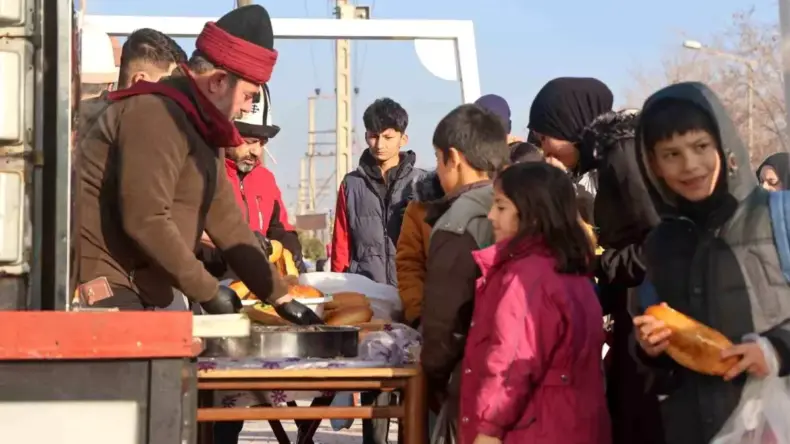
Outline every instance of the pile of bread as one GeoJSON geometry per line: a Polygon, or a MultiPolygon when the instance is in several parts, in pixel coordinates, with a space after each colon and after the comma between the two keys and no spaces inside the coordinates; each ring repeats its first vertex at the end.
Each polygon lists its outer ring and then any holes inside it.
{"type": "MultiPolygon", "coordinates": [[[[322,304],[323,308],[322,318],[327,325],[338,326],[354,326],[369,323],[374,315],[368,299],[364,294],[353,292],[339,292],[331,295],[331,300],[322,304]]],[[[249,317],[254,321],[268,325],[289,325],[289,322],[280,318],[271,305],[259,303],[246,310],[249,317]]],[[[295,298],[301,299],[324,298],[326,295],[316,288],[308,285],[293,284],[289,286],[288,294],[295,298]]],[[[243,299],[251,299],[255,298],[242,282],[234,282],[229,286],[243,299]]]]}

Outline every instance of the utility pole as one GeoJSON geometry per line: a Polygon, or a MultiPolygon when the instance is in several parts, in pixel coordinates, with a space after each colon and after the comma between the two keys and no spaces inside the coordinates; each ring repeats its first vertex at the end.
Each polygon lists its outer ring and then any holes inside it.
{"type": "MultiPolygon", "coordinates": [[[[786,113],[786,121],[790,123],[790,0],[779,0],[780,27],[781,31],[781,42],[780,47],[782,51],[782,59],[784,86],[784,93],[786,113]]],[[[785,147],[786,151],[789,148],[785,147]]]]}
{"type": "Polygon", "coordinates": [[[306,214],[307,205],[308,183],[306,178],[307,172],[307,158],[305,155],[300,161],[300,168],[299,183],[297,199],[298,199],[297,206],[297,214],[300,215],[306,214]]]}
{"type": "Polygon", "coordinates": [[[308,167],[308,191],[308,211],[312,213],[315,212],[316,197],[315,192],[315,163],[314,159],[315,155],[316,138],[315,133],[315,123],[316,101],[318,98],[318,93],[317,95],[308,97],[308,145],[307,149],[308,167]]]}
{"type": "MultiPolygon", "coordinates": [[[[351,169],[351,123],[352,116],[351,101],[351,54],[350,41],[346,39],[338,39],[335,44],[336,70],[335,76],[336,84],[336,187],[338,191],[344,177],[351,169]]],[[[346,0],[336,0],[336,17],[342,20],[355,18],[355,7],[346,0]]]]}

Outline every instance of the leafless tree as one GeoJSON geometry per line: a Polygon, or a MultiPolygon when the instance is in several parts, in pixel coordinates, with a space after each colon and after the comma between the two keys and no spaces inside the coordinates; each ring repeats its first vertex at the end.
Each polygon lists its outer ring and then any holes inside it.
{"type": "MultiPolygon", "coordinates": [[[[779,22],[761,22],[755,16],[753,8],[733,14],[732,26],[705,40],[706,47],[754,61],[754,143],[750,155],[753,164],[757,164],[771,153],[790,149],[786,129],[779,22]]],[[[626,91],[627,104],[638,108],[647,96],[663,86],[683,81],[701,81],[712,87],[721,98],[746,141],[747,139],[749,69],[746,64],[703,51],[692,51],[679,46],[664,57],[659,68],[655,70],[636,69],[633,73],[634,85],[626,91]]],[[[684,36],[680,35],[677,41],[682,42],[684,36]]]]}

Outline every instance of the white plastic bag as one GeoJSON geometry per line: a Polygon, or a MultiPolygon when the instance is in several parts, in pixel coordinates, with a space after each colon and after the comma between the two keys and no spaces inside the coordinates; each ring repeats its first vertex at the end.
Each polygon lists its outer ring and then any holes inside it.
{"type": "Polygon", "coordinates": [[[770,375],[762,379],[749,377],[741,395],[741,401],[716,437],[712,440],[710,444],[790,444],[790,389],[788,385],[790,378],[781,378],[777,376],[778,370],[778,361],[775,350],[767,339],[751,337],[759,344],[765,355],[770,369],[770,375]]]}
{"type": "Polygon", "coordinates": [[[375,319],[388,320],[398,320],[403,312],[402,304],[396,287],[378,283],[363,276],[349,273],[316,272],[300,274],[299,279],[300,284],[313,286],[325,294],[330,294],[340,292],[358,292],[366,295],[370,300],[375,319]]]}

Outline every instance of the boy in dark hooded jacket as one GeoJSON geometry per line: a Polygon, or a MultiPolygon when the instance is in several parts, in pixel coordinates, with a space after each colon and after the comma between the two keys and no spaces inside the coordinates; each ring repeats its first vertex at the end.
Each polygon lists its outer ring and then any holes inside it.
{"type": "Polygon", "coordinates": [[[790,288],[782,272],[775,243],[769,206],[769,192],[759,188],[749,165],[749,157],[733,123],[716,95],[705,85],[698,83],[681,83],[662,89],[645,102],[637,133],[640,170],[662,221],[647,238],[644,248],[647,276],[643,289],[650,284],[652,291],[640,292],[642,309],[658,300],[723,333],[736,345],[722,353],[723,358],[735,356],[739,362],[723,377],[703,375],[681,367],[664,354],[670,334],[664,324],[649,315],[634,318],[635,334],[640,346],[637,353],[641,360],[667,376],[661,410],[666,442],[674,444],[707,444],[721,429],[740,401],[746,376],[761,378],[768,375],[771,361],[778,360],[778,376],[790,375],[790,288]]]}

